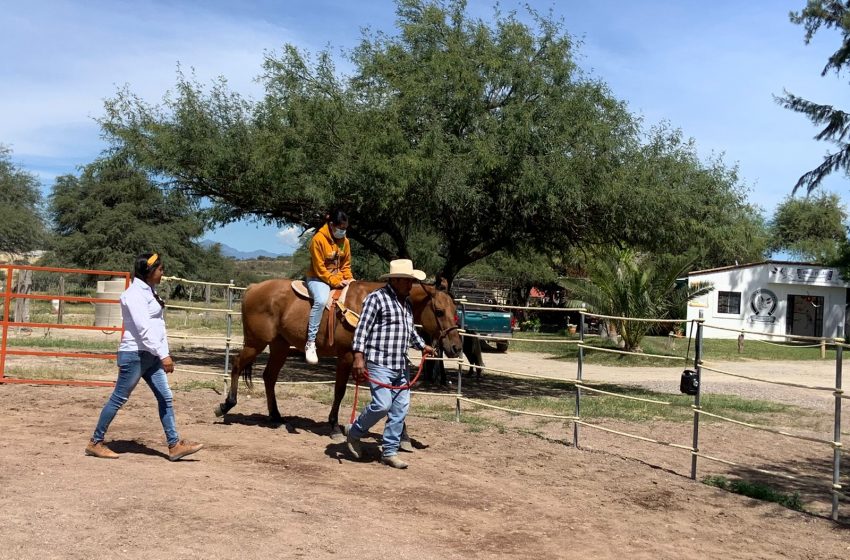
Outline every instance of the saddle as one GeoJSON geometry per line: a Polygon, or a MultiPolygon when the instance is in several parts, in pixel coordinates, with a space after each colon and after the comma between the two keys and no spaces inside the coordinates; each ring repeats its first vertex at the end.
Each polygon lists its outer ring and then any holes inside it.
{"type": "MultiPolygon", "coordinates": [[[[360,315],[345,306],[344,301],[350,284],[340,289],[332,289],[330,296],[325,306],[328,311],[327,316],[328,345],[333,346],[334,342],[334,327],[335,317],[338,312],[350,327],[355,328],[359,321],[360,315]]],[[[293,280],[291,283],[292,290],[300,297],[309,301],[312,301],[305,282],[301,280],[293,280]]]]}

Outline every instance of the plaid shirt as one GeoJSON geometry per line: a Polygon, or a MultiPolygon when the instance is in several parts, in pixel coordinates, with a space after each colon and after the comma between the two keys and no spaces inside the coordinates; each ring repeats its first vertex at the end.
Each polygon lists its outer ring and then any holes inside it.
{"type": "Polygon", "coordinates": [[[407,349],[412,345],[421,350],[425,348],[425,343],[414,328],[412,308],[409,299],[405,299],[404,303],[400,302],[392,287],[389,284],[369,294],[364,302],[360,318],[356,328],[353,343],[353,351],[364,353],[366,360],[394,370],[404,369],[407,364],[407,349]]]}

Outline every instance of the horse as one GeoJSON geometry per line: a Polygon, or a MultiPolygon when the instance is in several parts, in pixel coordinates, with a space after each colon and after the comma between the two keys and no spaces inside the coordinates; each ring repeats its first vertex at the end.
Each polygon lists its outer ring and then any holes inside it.
{"type": "MultiPolygon", "coordinates": [[[[273,279],[249,286],[242,299],[243,346],[231,369],[231,381],[227,397],[215,410],[216,416],[223,416],[237,404],[238,381],[241,372],[247,384],[251,385],[252,367],[257,357],[267,346],[270,350],[270,356],[263,373],[270,422],[281,423],[282,417],[278,408],[274,389],[280,372],[292,350],[290,347],[303,348],[306,342],[306,329],[312,302],[293,291],[290,280],[273,279]]],[[[415,320],[433,340],[437,340],[447,356],[456,357],[461,353],[462,345],[456,321],[456,307],[450,295],[438,285],[434,286],[416,283],[409,294],[415,320]]],[[[326,309],[316,340],[318,356],[337,356],[333,403],[328,419],[331,426],[331,437],[338,440],[343,437],[338,421],[339,406],[345,394],[353,363],[352,343],[355,330],[337,313],[333,333],[333,345],[328,345],[328,312],[326,309]]],[[[345,307],[357,313],[361,311],[364,300],[369,293],[384,286],[384,283],[356,281],[349,286],[344,303],[345,307]]]]}

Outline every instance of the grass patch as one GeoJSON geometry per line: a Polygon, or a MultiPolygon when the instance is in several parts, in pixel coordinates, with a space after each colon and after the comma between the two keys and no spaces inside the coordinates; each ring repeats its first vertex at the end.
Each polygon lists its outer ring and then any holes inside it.
{"type": "MultiPolygon", "coordinates": [[[[797,343],[767,343],[751,339],[745,341],[744,353],[738,353],[737,340],[728,339],[704,339],[703,356],[706,360],[736,361],[743,360],[783,360],[796,361],[821,360],[820,348],[797,343]]],[[[523,339],[560,340],[569,340],[578,341],[578,336],[566,337],[553,334],[521,332],[516,332],[508,350],[553,354],[556,359],[577,361],[579,349],[576,344],[555,344],[548,342],[523,341],[523,339]]],[[[620,366],[675,366],[677,361],[637,355],[625,355],[584,349],[584,363],[620,366]]],[[[649,336],[642,339],[641,346],[645,354],[656,354],[681,358],[684,364],[686,356],[692,362],[694,354],[694,343],[692,339],[688,350],[688,339],[684,338],[671,340],[667,337],[649,336]]],[[[613,341],[598,337],[591,337],[586,340],[586,344],[609,349],[619,349],[613,341]]],[[[835,351],[828,345],[824,360],[835,360],[835,351]]]]}
{"type": "MultiPolygon", "coordinates": [[[[686,395],[661,393],[639,388],[614,385],[600,385],[595,387],[616,394],[672,403],[667,405],[620,398],[610,395],[583,393],[581,403],[581,417],[587,420],[606,418],[634,422],[649,422],[657,420],[664,420],[676,422],[689,421],[693,418],[693,398],[686,395]]],[[[790,405],[763,400],[747,399],[733,395],[710,394],[701,396],[701,406],[705,411],[752,423],[768,423],[772,415],[792,413],[801,417],[809,414],[807,410],[790,405]]],[[[543,396],[528,396],[517,398],[486,400],[488,404],[524,411],[570,416],[575,414],[575,393],[570,389],[563,397],[543,396]]],[[[564,386],[564,384],[541,382],[550,390],[555,386],[564,386]]],[[[721,422],[704,415],[700,422],[721,422]]]]}
{"type": "Polygon", "coordinates": [[[80,366],[75,368],[59,366],[44,365],[44,366],[21,367],[17,366],[9,367],[5,368],[4,375],[11,378],[24,379],[53,380],[80,380],[115,381],[116,373],[115,375],[114,365],[110,365],[108,368],[96,369],[80,366]]]}
{"type": "Polygon", "coordinates": [[[51,336],[47,337],[40,335],[34,335],[26,337],[9,337],[7,345],[11,347],[20,347],[39,348],[63,350],[94,350],[113,353],[117,351],[117,348],[120,341],[117,334],[113,340],[93,340],[60,338],[51,336]]]}
{"type": "MultiPolygon", "coordinates": [[[[168,329],[210,332],[211,331],[218,333],[222,336],[226,333],[227,323],[226,314],[218,312],[189,311],[181,310],[169,310],[166,314],[166,325],[168,329]]],[[[242,325],[240,315],[232,316],[232,332],[238,335],[242,333],[242,325]]]]}
{"type": "Polygon", "coordinates": [[[784,507],[797,511],[805,511],[798,492],[790,494],[778,491],[763,483],[757,482],[751,482],[739,479],[729,480],[725,477],[717,475],[705,476],[702,481],[704,484],[715,487],[758,500],[776,503],[784,507]]]}
{"type": "Polygon", "coordinates": [[[188,392],[196,390],[207,389],[215,391],[217,393],[221,393],[223,385],[221,381],[205,380],[191,380],[174,384],[172,388],[173,390],[178,391],[188,392]]]}

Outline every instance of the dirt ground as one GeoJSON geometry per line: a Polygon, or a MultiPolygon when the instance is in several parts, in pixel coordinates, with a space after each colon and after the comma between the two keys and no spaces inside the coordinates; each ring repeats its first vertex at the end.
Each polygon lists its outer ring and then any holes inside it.
{"type": "MultiPolygon", "coordinates": [[[[182,462],[169,463],[153,396],[141,385],[112,425],[106,440],[122,457],[112,461],[83,456],[83,449],[111,389],[0,384],[0,512],[0,559],[59,558],[417,558],[675,558],[679,559],[850,558],[850,504],[843,504],[841,524],[828,521],[831,448],[728,424],[704,423],[700,433],[703,452],[798,477],[784,489],[799,492],[809,513],[800,513],[691,481],[689,453],[581,427],[581,449],[572,445],[572,425],[504,416],[505,429],[487,428],[414,416],[410,420],[416,451],[403,457],[412,465],[402,472],[378,464],[379,430],[366,440],[367,460],[354,462],[329,436],[326,405],[279,385],[278,398],[287,423],[277,427],[266,422],[265,398],[242,394],[238,406],[222,421],[211,410],[223,397],[210,388],[176,391],[175,404],[181,436],[205,442],[206,449],[182,462]]],[[[584,372],[587,379],[639,384],[675,393],[681,368],[590,368],[584,372]]],[[[717,379],[714,390],[752,392],[809,407],[828,419],[832,395],[809,397],[794,389],[779,388],[769,396],[746,380],[717,379]]],[[[831,386],[834,364],[772,363],[769,375],[831,386]]],[[[636,426],[608,420],[604,426],[689,445],[692,426],[659,421],[636,426]]],[[[485,355],[488,366],[539,372],[553,364],[543,356],[511,353],[485,355]]],[[[465,394],[521,390],[522,382],[485,375],[484,381],[464,381],[465,394]]],[[[746,469],[700,460],[699,478],[711,474],[753,477],[746,469]]],[[[291,364],[288,379],[330,378],[332,365],[323,361],[317,375],[302,364],[291,364]]],[[[181,362],[197,370],[219,360],[186,354],[181,362]]],[[[806,432],[830,439],[827,420],[803,427],[806,432]]],[[[738,371],[764,372],[764,365],[737,364],[738,371]]]]}

